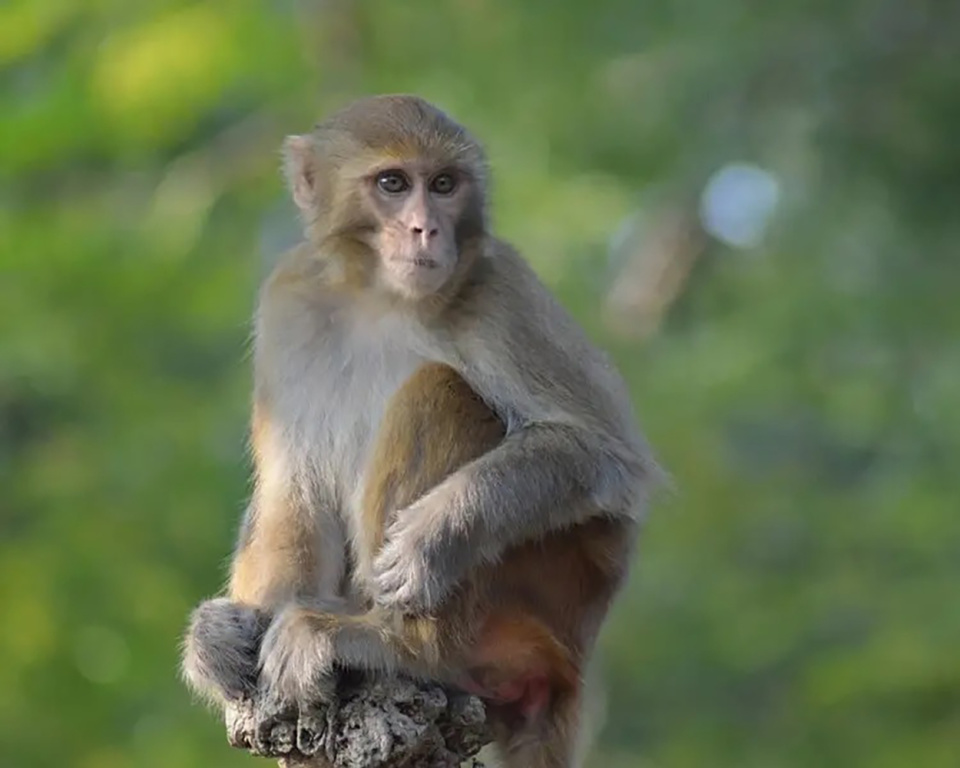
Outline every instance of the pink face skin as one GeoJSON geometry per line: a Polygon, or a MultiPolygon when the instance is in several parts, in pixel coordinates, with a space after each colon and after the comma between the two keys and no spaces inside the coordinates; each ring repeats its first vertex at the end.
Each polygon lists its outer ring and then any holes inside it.
{"type": "Polygon", "coordinates": [[[454,168],[436,168],[413,162],[400,162],[377,171],[369,176],[367,189],[372,208],[380,222],[372,244],[381,259],[380,275],[384,284],[399,295],[412,299],[420,299],[439,291],[455,272],[459,256],[456,235],[456,226],[468,198],[467,189],[469,179],[454,168]]]}

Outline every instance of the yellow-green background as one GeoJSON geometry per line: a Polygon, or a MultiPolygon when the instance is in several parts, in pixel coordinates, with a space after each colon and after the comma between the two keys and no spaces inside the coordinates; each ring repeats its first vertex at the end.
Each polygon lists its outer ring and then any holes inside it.
{"type": "Polygon", "coordinates": [[[14,767],[147,768],[269,765],[228,749],[218,721],[189,699],[176,674],[178,636],[190,607],[219,586],[247,488],[248,318],[260,274],[296,233],[277,170],[279,143],[349,97],[380,91],[416,91],[447,108],[486,141],[495,170],[495,226],[518,244],[596,339],[611,349],[630,382],[644,426],[678,487],[649,520],[633,579],[603,638],[608,713],[591,765],[615,768],[955,768],[960,765],[960,407],[960,6],[928,0],[790,0],[762,3],[745,0],[440,0],[167,2],[163,0],[8,0],[0,4],[0,765],[14,767]],[[777,176],[782,196],[761,245],[743,250],[710,239],[658,333],[645,338],[614,334],[600,318],[604,292],[616,278],[609,243],[626,218],[677,208],[695,216],[703,183],[734,160],[757,163],[777,176]]]}

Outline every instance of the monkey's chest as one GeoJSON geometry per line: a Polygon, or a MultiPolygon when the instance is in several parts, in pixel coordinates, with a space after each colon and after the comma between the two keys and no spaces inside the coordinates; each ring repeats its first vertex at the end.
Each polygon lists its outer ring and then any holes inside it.
{"type": "Polygon", "coordinates": [[[312,402],[307,430],[311,433],[313,473],[338,502],[349,529],[357,518],[367,462],[389,399],[424,361],[422,357],[387,334],[378,339],[351,339],[341,344],[334,355],[323,364],[317,366],[309,378],[311,390],[309,396],[312,402]]]}

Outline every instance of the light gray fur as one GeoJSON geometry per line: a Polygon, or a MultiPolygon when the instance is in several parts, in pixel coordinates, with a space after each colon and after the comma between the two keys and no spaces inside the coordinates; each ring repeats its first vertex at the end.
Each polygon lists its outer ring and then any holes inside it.
{"type": "Polygon", "coordinates": [[[266,507],[276,494],[272,488],[295,488],[304,498],[304,511],[316,518],[318,557],[327,576],[310,596],[325,600],[335,599],[341,586],[345,556],[359,536],[364,470],[369,452],[388,399],[425,359],[424,350],[430,348],[428,335],[411,320],[374,308],[358,307],[325,288],[326,272],[303,270],[303,261],[314,258],[299,250],[278,268],[273,280],[265,286],[257,314],[254,357],[258,399],[267,404],[271,445],[258,469],[258,489],[266,507]],[[299,276],[295,288],[285,283],[288,270],[299,276]]]}

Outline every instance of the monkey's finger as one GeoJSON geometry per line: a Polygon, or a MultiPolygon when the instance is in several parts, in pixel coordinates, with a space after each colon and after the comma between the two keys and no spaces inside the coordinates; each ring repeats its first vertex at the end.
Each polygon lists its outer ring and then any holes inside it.
{"type": "Polygon", "coordinates": [[[374,563],[374,582],[380,592],[389,593],[401,587],[406,580],[398,557],[385,551],[374,563]]]}
{"type": "Polygon", "coordinates": [[[375,602],[384,607],[396,607],[398,597],[403,585],[402,581],[396,576],[396,572],[391,570],[381,574],[375,578],[375,602]]]}
{"type": "Polygon", "coordinates": [[[401,537],[402,533],[408,526],[409,520],[418,514],[416,508],[409,508],[401,513],[389,523],[384,532],[384,539],[387,544],[401,537]]]}
{"type": "Polygon", "coordinates": [[[409,580],[399,567],[394,566],[386,569],[378,574],[375,578],[377,596],[379,601],[388,600],[395,601],[399,592],[403,590],[409,580]]]}
{"type": "Polygon", "coordinates": [[[404,575],[404,570],[399,563],[383,563],[380,567],[375,570],[374,580],[376,585],[381,591],[389,592],[401,587],[407,579],[404,575]]]}
{"type": "Polygon", "coordinates": [[[419,615],[429,612],[430,606],[423,591],[409,581],[404,582],[399,580],[389,587],[383,586],[378,594],[377,601],[380,606],[396,610],[408,615],[419,615]]]}
{"type": "Polygon", "coordinates": [[[294,749],[297,738],[297,727],[295,722],[275,720],[259,723],[254,735],[254,747],[253,752],[258,755],[270,757],[275,757],[288,754],[294,749]]]}

